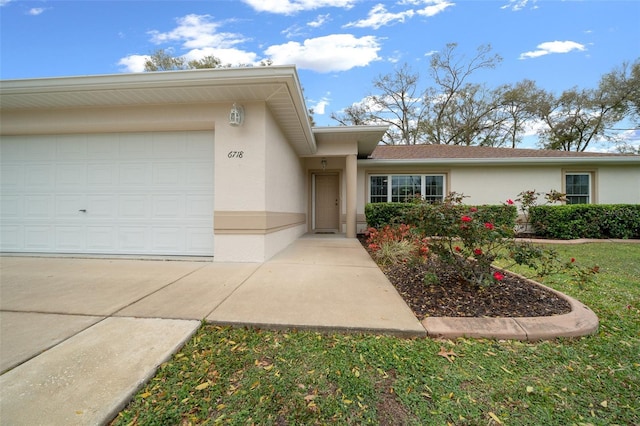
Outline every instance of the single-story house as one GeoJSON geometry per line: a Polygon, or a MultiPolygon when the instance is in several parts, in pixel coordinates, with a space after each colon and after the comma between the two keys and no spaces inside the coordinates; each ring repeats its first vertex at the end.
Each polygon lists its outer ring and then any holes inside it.
{"type": "Polygon", "coordinates": [[[349,239],[365,228],[364,207],[367,202],[398,201],[417,194],[437,201],[450,191],[466,194],[468,203],[500,203],[526,189],[555,189],[570,193],[574,201],[594,203],[640,203],[640,156],[632,156],[431,145],[417,146],[378,146],[387,126],[311,127],[297,71],[292,65],[1,81],[0,86],[1,252],[46,253],[212,256],[215,261],[265,261],[305,233],[344,233],[349,239]]]}

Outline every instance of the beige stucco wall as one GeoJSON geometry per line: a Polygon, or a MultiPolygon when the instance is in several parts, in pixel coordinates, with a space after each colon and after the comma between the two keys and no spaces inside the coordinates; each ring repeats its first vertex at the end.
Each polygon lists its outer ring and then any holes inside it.
{"type": "Polygon", "coordinates": [[[0,123],[3,135],[95,133],[206,130],[215,135],[214,200],[214,260],[219,261],[265,261],[306,231],[306,175],[302,162],[292,149],[263,102],[244,103],[245,119],[243,126],[233,127],[227,123],[231,104],[205,104],[96,108],[17,111],[3,112],[0,123]],[[229,158],[230,152],[243,152],[240,159],[237,154],[229,158]]]}
{"type": "Polygon", "coordinates": [[[600,204],[611,203],[640,203],[640,167],[623,165],[619,166],[604,165],[596,166],[576,166],[560,165],[540,166],[527,165],[519,166],[462,166],[424,167],[408,166],[384,167],[360,166],[358,173],[358,201],[357,205],[358,221],[358,231],[362,232],[366,227],[363,208],[368,201],[368,174],[404,174],[408,173],[425,174],[447,174],[447,189],[468,196],[463,201],[468,204],[503,204],[508,198],[515,199],[522,190],[535,190],[541,193],[539,202],[544,203],[544,193],[553,190],[564,191],[564,172],[590,172],[594,176],[593,187],[593,201],[600,204]]]}
{"type": "Polygon", "coordinates": [[[636,204],[640,204],[640,167],[636,166],[620,166],[616,167],[606,166],[602,166],[597,169],[596,178],[597,183],[598,203],[603,204],[627,203],[636,204]]]}

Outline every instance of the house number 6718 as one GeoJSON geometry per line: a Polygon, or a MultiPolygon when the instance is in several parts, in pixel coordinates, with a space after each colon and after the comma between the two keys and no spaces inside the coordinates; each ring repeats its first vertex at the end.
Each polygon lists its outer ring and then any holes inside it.
{"type": "Polygon", "coordinates": [[[243,158],[244,152],[245,151],[229,151],[228,156],[228,158],[236,158],[240,159],[243,158]]]}

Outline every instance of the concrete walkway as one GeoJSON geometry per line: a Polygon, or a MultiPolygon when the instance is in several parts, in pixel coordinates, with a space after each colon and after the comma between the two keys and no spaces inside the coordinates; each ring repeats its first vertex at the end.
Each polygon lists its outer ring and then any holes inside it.
{"type": "Polygon", "coordinates": [[[460,336],[534,340],[564,336],[579,336],[595,332],[599,326],[595,314],[579,302],[567,297],[574,310],[568,315],[539,318],[427,318],[420,323],[399,295],[357,240],[333,236],[308,236],[299,239],[272,259],[262,264],[230,263],[213,263],[209,260],[105,259],[58,257],[0,257],[0,425],[93,425],[108,422],[121,410],[140,387],[155,374],[157,367],[179,349],[197,330],[202,322],[273,328],[298,328],[338,331],[362,331],[408,336],[427,336],[453,338],[460,336]]]}
{"type": "Polygon", "coordinates": [[[203,319],[212,323],[247,325],[270,327],[366,331],[412,336],[426,336],[426,331],[356,239],[307,237],[300,239],[268,262],[261,264],[243,264],[179,261],[34,257],[0,257],[0,425],[90,425],[106,423],[121,410],[131,397],[155,372],[158,366],[179,349],[195,332],[203,319]]]}

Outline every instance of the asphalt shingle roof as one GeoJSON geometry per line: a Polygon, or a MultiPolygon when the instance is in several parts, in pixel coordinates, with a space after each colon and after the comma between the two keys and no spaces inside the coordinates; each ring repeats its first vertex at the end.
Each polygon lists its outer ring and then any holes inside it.
{"type": "Polygon", "coordinates": [[[612,157],[629,156],[624,154],[584,152],[549,150],[500,148],[477,146],[443,145],[378,145],[369,158],[374,159],[386,159],[390,160],[399,159],[426,159],[430,158],[455,159],[526,158],[559,158],[612,157]]]}

